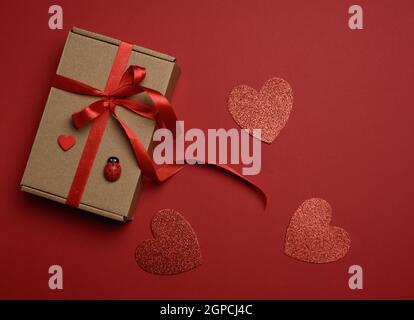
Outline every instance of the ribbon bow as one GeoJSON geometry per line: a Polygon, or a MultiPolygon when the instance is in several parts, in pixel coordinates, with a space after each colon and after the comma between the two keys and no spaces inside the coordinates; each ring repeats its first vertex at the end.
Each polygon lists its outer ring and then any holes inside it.
{"type": "Polygon", "coordinates": [[[143,68],[138,66],[130,66],[123,75],[117,87],[112,90],[101,90],[88,85],[76,80],[60,75],[56,75],[52,86],[67,91],[78,94],[92,96],[101,97],[101,99],[97,100],[80,111],[72,114],[72,122],[77,129],[85,126],[96,119],[104,113],[109,111],[112,115],[122,127],[130,142],[139,166],[145,176],[156,181],[164,181],[181,169],[183,165],[170,165],[166,167],[157,168],[153,162],[146,149],[135,134],[116,113],[116,106],[121,106],[143,117],[156,121],[158,127],[169,129],[175,138],[176,132],[176,125],[177,117],[169,102],[163,95],[156,91],[145,87],[140,84],[145,77],[147,71],[143,68]],[[130,97],[143,92],[147,93],[152,102],[152,105],[128,97],[130,97]]]}
{"type": "Polygon", "coordinates": [[[143,117],[156,121],[158,127],[167,128],[175,134],[175,123],[177,118],[170,104],[166,98],[158,92],[140,85],[146,74],[146,70],[138,66],[131,66],[125,71],[117,88],[110,91],[97,89],[79,81],[56,74],[53,84],[54,87],[77,94],[101,97],[101,99],[84,108],[80,111],[73,114],[72,119],[73,123],[76,128],[82,127],[94,120],[106,111],[109,110],[117,121],[120,122],[124,129],[124,124],[120,118],[116,115],[115,109],[117,105],[125,108],[143,117]],[[146,92],[152,101],[153,105],[149,105],[143,102],[127,98],[142,92],[146,92]]]}

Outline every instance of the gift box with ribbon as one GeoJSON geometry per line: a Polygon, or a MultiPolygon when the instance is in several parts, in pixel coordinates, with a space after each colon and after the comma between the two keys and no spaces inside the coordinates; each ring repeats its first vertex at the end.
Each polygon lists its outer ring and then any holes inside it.
{"type": "MultiPolygon", "coordinates": [[[[153,144],[152,138],[155,128],[165,128],[170,130],[174,140],[177,136],[177,118],[169,100],[179,73],[175,58],[147,49],[114,39],[76,28],[73,28],[69,34],[52,86],[21,184],[21,190],[120,221],[132,220],[135,202],[140,192],[143,177],[159,182],[165,181],[187,166],[184,160],[156,167],[149,151],[153,144]]],[[[262,190],[244,176],[225,164],[206,163],[227,172],[254,188],[266,204],[266,196],[262,190]]]]}
{"type": "Polygon", "coordinates": [[[175,130],[176,117],[168,101],[179,73],[175,58],[161,53],[73,27],[69,33],[27,164],[21,183],[21,190],[113,219],[123,221],[131,219],[134,211],[134,204],[140,192],[143,173],[156,180],[163,180],[178,170],[173,166],[161,175],[154,168],[147,151],[151,148],[153,132],[157,126],[175,130]]]}

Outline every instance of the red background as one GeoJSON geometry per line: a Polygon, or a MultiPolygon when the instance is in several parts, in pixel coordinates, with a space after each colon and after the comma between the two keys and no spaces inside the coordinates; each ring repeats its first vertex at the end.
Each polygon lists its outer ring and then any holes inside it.
{"type": "Polygon", "coordinates": [[[2,113],[0,117],[1,154],[0,269],[0,298],[53,298],[213,299],[344,298],[414,298],[413,219],[414,212],[413,193],[413,122],[414,44],[413,39],[414,1],[117,1],[1,1],[1,80],[2,113]],[[258,198],[249,188],[226,175],[208,168],[189,168],[161,186],[146,185],[137,207],[135,221],[123,225],[20,192],[19,185],[68,30],[72,25],[115,37],[176,56],[182,69],[182,74],[172,101],[179,117],[185,120],[187,128],[230,128],[236,126],[227,110],[226,103],[230,91],[236,85],[247,84],[257,89],[269,78],[277,76],[287,80],[294,89],[294,107],[287,125],[272,145],[262,145],[262,173],[251,178],[266,190],[270,201],[265,213],[258,198]],[[151,237],[149,222],[154,213],[163,208],[174,208],[186,217],[197,233],[203,253],[203,265],[189,272],[175,276],[155,276],[142,271],[134,262],[134,249],[141,241],[151,237]],[[351,250],[345,258],[335,263],[316,265],[296,261],[283,254],[285,232],[291,216],[301,203],[312,196],[327,199],[333,208],[333,224],[345,228],[352,237],[351,250]],[[355,2],[364,7],[364,31],[351,31],[348,27],[348,7],[355,2]],[[48,267],[53,264],[62,265],[64,272],[64,290],[54,291],[48,289],[48,267]],[[48,6],[60,3],[64,12],[64,30],[48,30],[48,6]],[[348,288],[348,266],[360,264],[364,270],[364,289],[353,291],[348,288]]]}

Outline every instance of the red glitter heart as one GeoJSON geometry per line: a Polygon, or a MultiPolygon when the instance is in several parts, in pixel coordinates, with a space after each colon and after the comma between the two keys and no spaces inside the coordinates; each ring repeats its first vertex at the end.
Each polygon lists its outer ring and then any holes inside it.
{"type": "Polygon", "coordinates": [[[138,265],[144,270],[150,273],[162,275],[172,275],[182,273],[193,269],[201,264],[201,252],[197,237],[194,231],[188,222],[177,212],[171,209],[164,209],[155,214],[151,222],[151,227],[153,235],[155,239],[146,240],[137,247],[135,253],[135,258],[138,265]]]}
{"type": "Polygon", "coordinates": [[[328,202],[322,199],[313,198],[305,201],[297,210],[292,217],[287,232],[285,242],[285,254],[301,261],[316,263],[329,263],[340,259],[346,255],[350,247],[351,240],[349,234],[342,228],[329,225],[332,217],[332,210],[328,202]]]}
{"type": "Polygon", "coordinates": [[[259,92],[247,85],[241,85],[236,87],[231,91],[228,102],[228,106],[230,113],[238,125],[242,128],[249,129],[249,134],[253,135],[252,129],[261,129],[261,140],[267,143],[273,142],[274,140],[287,123],[293,104],[293,96],[292,89],[288,82],[280,78],[273,78],[266,81],[259,92]]]}
{"type": "Polygon", "coordinates": [[[64,135],[60,135],[57,140],[59,145],[64,151],[68,151],[70,149],[75,145],[76,141],[75,137],[73,136],[67,135],[69,136],[64,135]]]}

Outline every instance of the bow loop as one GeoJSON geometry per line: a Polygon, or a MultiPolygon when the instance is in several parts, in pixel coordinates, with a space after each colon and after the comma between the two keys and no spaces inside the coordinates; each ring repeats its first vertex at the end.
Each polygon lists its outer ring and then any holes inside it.
{"type": "Polygon", "coordinates": [[[117,88],[108,94],[111,96],[118,98],[123,98],[132,96],[143,91],[143,89],[140,84],[145,77],[146,76],[146,72],[145,68],[142,68],[138,66],[133,65],[128,68],[123,75],[117,88]]]}
{"type": "Polygon", "coordinates": [[[94,120],[102,114],[108,108],[109,104],[107,104],[107,99],[105,98],[99,100],[95,102],[78,112],[73,113],[72,116],[72,121],[75,127],[78,128],[82,127],[86,125],[94,120]]]}

